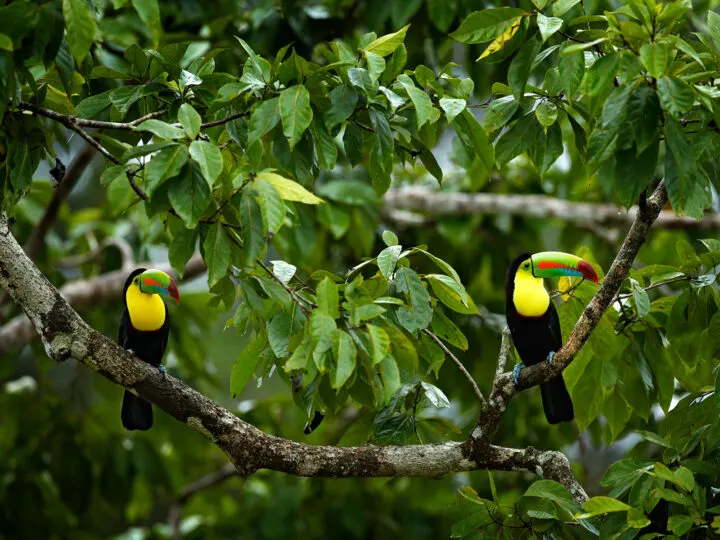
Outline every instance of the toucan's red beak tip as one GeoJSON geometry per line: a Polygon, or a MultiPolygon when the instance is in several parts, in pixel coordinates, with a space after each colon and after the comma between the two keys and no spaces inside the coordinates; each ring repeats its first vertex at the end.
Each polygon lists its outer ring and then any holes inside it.
{"type": "Polygon", "coordinates": [[[176,284],[173,280],[171,280],[168,289],[170,296],[176,300],[176,304],[180,302],[180,294],[178,288],[176,284]]]}
{"type": "Polygon", "coordinates": [[[599,279],[597,274],[591,264],[583,260],[578,263],[578,269],[582,274],[584,278],[594,282],[595,284],[599,284],[599,279]]]}

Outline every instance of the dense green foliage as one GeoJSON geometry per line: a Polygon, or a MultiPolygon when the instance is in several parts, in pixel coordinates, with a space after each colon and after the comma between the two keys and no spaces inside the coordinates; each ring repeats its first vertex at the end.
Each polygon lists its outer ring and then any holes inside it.
{"type": "MultiPolygon", "coordinates": [[[[168,370],[268,432],[318,444],[404,444],[463,440],[476,421],[477,398],[435,338],[457,353],[485,392],[491,384],[503,324],[505,267],[518,252],[559,248],[591,260],[602,279],[623,237],[552,220],[500,216],[442,217],[423,227],[398,227],[383,210],[382,195],[389,189],[411,183],[438,186],[447,191],[549,194],[572,201],[607,201],[630,207],[663,177],[674,213],[700,218],[718,189],[720,19],[709,2],[536,0],[490,9],[475,0],[367,0],[196,2],[54,0],[42,3],[14,0],[0,9],[0,189],[2,209],[15,217],[14,234],[23,241],[38,222],[52,193],[52,181],[34,175],[39,163],[75,153],[80,135],[90,133],[104,150],[103,162],[76,189],[34,261],[55,285],[119,268],[121,261],[113,249],[67,265],[69,256],[95,251],[108,238],[125,238],[138,260],[168,260],[180,273],[197,248],[208,265],[207,284],[188,284],[172,317],[168,370]],[[327,417],[310,437],[301,430],[317,409],[327,417]],[[123,123],[93,126],[76,119],[123,123]]],[[[720,479],[720,400],[712,398],[720,350],[719,240],[680,231],[653,231],[617,301],[564,375],[575,405],[577,425],[547,426],[536,389],[517,396],[501,422],[497,444],[567,450],[587,430],[570,451],[577,478],[594,497],[580,509],[561,485],[518,473],[472,473],[446,479],[342,480],[301,479],[265,472],[197,494],[184,510],[184,531],[199,538],[263,537],[413,537],[521,538],[533,531],[566,537],[647,538],[666,529],[680,537],[701,538],[720,527],[715,489],[720,479]]],[[[128,435],[119,424],[121,390],[77,365],[52,365],[38,342],[0,362],[0,537],[106,538],[130,532],[166,539],[169,508],[181,487],[222,466],[225,457],[196,434],[159,412],[152,432],[128,435]]],[[[557,306],[566,337],[596,289],[583,283],[557,306]]],[[[94,327],[114,337],[121,308],[119,302],[82,313],[94,327]]]]}

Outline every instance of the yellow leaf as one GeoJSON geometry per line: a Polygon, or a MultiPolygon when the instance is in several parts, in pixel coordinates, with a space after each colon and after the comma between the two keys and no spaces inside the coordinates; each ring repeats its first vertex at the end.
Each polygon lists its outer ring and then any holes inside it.
{"type": "Polygon", "coordinates": [[[493,40],[476,61],[479,61],[501,50],[505,45],[517,32],[520,27],[523,16],[520,16],[499,36],[493,40]]]}
{"type": "Polygon", "coordinates": [[[566,276],[562,276],[559,280],[558,285],[558,290],[561,294],[561,297],[565,302],[569,300],[570,296],[569,294],[565,294],[572,288],[572,281],[570,277],[566,276]]]}
{"type": "Polygon", "coordinates": [[[257,178],[267,180],[277,191],[282,199],[292,201],[308,204],[319,204],[324,202],[324,200],[311,193],[301,185],[294,181],[272,172],[262,172],[257,174],[257,178]]]}

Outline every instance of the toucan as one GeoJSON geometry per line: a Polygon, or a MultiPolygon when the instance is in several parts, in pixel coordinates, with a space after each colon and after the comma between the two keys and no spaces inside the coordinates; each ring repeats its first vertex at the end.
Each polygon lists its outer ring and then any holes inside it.
{"type": "MultiPolygon", "coordinates": [[[[179,303],[180,297],[176,283],[170,276],[159,270],[142,268],[133,271],[126,280],[123,291],[124,309],[120,323],[118,338],[119,345],[147,363],[157,367],[165,376],[165,368],[161,363],[167,345],[169,334],[169,317],[167,308],[161,296],[169,296],[179,303]]],[[[122,406],[121,417],[123,426],[128,430],[149,430],[153,424],[153,415],[151,403],[125,389],[122,406]]]]}
{"type": "MultiPolygon", "coordinates": [[[[534,254],[524,253],[518,256],[509,266],[506,277],[506,317],[515,347],[522,361],[514,368],[514,379],[517,386],[520,369],[525,365],[532,365],[545,361],[552,362],[553,355],[561,348],[563,343],[559,317],[552,301],[544,286],[543,278],[553,278],[565,276],[578,276],[598,284],[598,277],[592,266],[586,261],[576,256],[561,252],[548,251],[534,254]]],[[[540,386],[544,412],[547,420],[551,424],[571,421],[574,417],[573,405],[561,374],[540,386]]]]}

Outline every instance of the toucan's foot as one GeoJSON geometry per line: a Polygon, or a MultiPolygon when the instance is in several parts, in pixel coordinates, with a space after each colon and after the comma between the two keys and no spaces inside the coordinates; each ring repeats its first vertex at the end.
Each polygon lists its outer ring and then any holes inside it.
{"type": "Polygon", "coordinates": [[[556,353],[555,351],[550,351],[552,352],[549,352],[546,360],[548,364],[552,365],[553,361],[553,358],[556,353]]]}
{"type": "Polygon", "coordinates": [[[161,373],[163,377],[163,378],[167,378],[167,373],[166,369],[164,365],[160,364],[158,367],[158,368],[161,373]]]}
{"type": "Polygon", "coordinates": [[[519,378],[520,370],[525,366],[523,362],[519,362],[521,363],[516,364],[513,371],[513,378],[515,386],[518,387],[519,383],[519,378]]]}
{"type": "Polygon", "coordinates": [[[130,349],[126,349],[128,353],[129,353],[133,356],[135,356],[135,354],[134,350],[130,349]]]}

